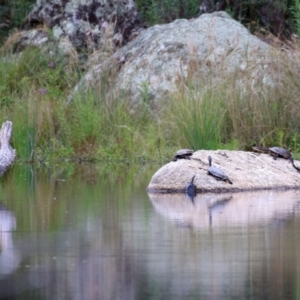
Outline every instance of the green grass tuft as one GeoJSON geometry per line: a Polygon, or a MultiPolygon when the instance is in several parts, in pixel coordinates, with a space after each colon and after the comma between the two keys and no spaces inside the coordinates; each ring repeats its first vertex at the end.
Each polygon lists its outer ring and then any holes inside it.
{"type": "Polygon", "coordinates": [[[187,145],[194,149],[215,149],[221,147],[222,139],[222,127],[224,122],[225,112],[221,98],[211,90],[204,91],[202,92],[198,90],[191,89],[186,96],[184,95],[179,96],[172,99],[172,113],[175,117],[175,123],[179,131],[179,135],[183,137],[187,145]]]}

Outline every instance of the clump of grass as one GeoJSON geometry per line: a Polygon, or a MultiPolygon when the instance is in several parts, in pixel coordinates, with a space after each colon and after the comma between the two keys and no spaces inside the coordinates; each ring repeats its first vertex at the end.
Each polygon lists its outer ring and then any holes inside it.
{"type": "Polygon", "coordinates": [[[253,86],[251,70],[243,76],[243,83],[241,83],[239,73],[229,74],[223,84],[216,85],[203,78],[197,78],[187,84],[181,80],[185,89],[173,97],[171,103],[172,108],[169,117],[178,130],[177,135],[184,145],[198,149],[212,149],[228,147],[245,150],[250,149],[253,144],[259,144],[269,146],[282,146],[298,151],[300,143],[299,137],[300,123],[300,101],[299,96],[300,92],[299,75],[300,51],[297,45],[294,45],[294,52],[287,55],[279,51],[275,53],[276,63],[277,82],[272,86],[259,81],[253,86]],[[193,82],[202,82],[201,86],[193,82]]]}
{"type": "Polygon", "coordinates": [[[194,149],[213,149],[221,147],[222,139],[222,135],[225,113],[223,100],[218,93],[215,93],[213,89],[203,90],[191,87],[187,93],[178,94],[172,98],[171,110],[174,117],[174,127],[177,127],[179,136],[182,143],[188,145],[194,149]]]}
{"type": "Polygon", "coordinates": [[[105,98],[93,98],[96,103],[98,108],[99,122],[102,134],[99,140],[99,147],[97,153],[97,157],[102,159],[133,160],[139,160],[150,159],[153,157],[158,157],[165,152],[164,143],[161,143],[163,133],[159,126],[159,114],[154,116],[151,112],[147,104],[143,102],[133,107],[129,99],[124,96],[115,96],[109,99],[105,98]]]}

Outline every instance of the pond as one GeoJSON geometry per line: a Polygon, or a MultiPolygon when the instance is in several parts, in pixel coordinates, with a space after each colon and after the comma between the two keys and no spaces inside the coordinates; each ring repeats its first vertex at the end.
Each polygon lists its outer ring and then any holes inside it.
{"type": "Polygon", "coordinates": [[[139,165],[89,164],[71,165],[44,166],[16,165],[1,177],[0,220],[0,299],[182,299],[300,299],[300,191],[266,191],[218,195],[208,194],[189,199],[184,195],[148,195],[146,189],[154,172],[158,169],[158,165],[139,165]]]}

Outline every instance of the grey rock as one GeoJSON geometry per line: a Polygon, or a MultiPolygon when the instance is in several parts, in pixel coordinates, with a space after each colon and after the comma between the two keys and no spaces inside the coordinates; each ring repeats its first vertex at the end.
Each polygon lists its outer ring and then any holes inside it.
{"type": "Polygon", "coordinates": [[[92,85],[98,82],[103,70],[107,66],[114,67],[111,61],[119,62],[121,57],[122,64],[116,78],[113,93],[128,95],[133,104],[140,103],[143,94],[147,93],[149,102],[156,104],[164,97],[177,91],[179,82],[198,82],[203,78],[211,79],[214,85],[224,82],[230,74],[238,74],[236,82],[242,85],[246,82],[255,88],[258,82],[271,87],[275,84],[275,73],[272,69],[270,54],[271,47],[253,35],[242,25],[233,19],[224,11],[211,14],[204,14],[197,18],[190,20],[180,19],[168,24],[154,26],[141,32],[136,38],[118,51],[105,62],[91,68],[76,89],[92,85]]]}
{"type": "Polygon", "coordinates": [[[140,27],[140,20],[134,0],[57,0],[53,1],[47,0],[37,0],[36,4],[26,18],[23,27],[28,28],[41,24],[45,25],[53,30],[54,37],[59,38],[64,37],[68,37],[77,50],[82,50],[87,48],[94,49],[98,49],[101,45],[101,41],[109,34],[109,38],[113,44],[122,45],[128,41],[133,31],[140,27]]]}
{"type": "MultiPolygon", "coordinates": [[[[194,183],[197,188],[197,193],[218,192],[228,192],[247,191],[269,189],[298,189],[300,185],[300,173],[295,170],[289,160],[279,158],[275,161],[269,154],[260,154],[252,152],[221,150],[212,151],[206,150],[197,150],[193,155],[190,160],[179,160],[175,162],[172,161],[161,168],[154,174],[147,189],[149,193],[171,193],[184,192],[186,183],[196,174],[194,183]],[[207,174],[208,167],[208,158],[209,154],[213,159],[213,165],[226,173],[233,183],[232,185],[220,180],[219,181],[207,174]]],[[[296,165],[300,166],[300,161],[295,161],[296,165]]]]}

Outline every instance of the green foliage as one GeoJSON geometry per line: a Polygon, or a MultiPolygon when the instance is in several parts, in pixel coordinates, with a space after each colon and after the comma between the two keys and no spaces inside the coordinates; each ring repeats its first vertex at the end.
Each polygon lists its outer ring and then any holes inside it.
{"type": "Polygon", "coordinates": [[[142,103],[148,107],[149,105],[150,100],[151,96],[151,94],[149,90],[149,87],[147,82],[142,82],[139,89],[141,97],[141,99],[142,103]]]}
{"type": "Polygon", "coordinates": [[[300,36],[300,1],[298,0],[293,0],[291,6],[290,5],[289,9],[292,15],[292,19],[294,24],[295,29],[295,33],[299,36],[300,36]]]}
{"type": "Polygon", "coordinates": [[[153,119],[148,108],[142,104],[133,109],[129,103],[125,100],[118,101],[114,100],[110,107],[107,107],[107,103],[100,101],[98,114],[102,116],[100,122],[102,133],[102,135],[99,142],[100,146],[97,153],[99,158],[106,159],[114,159],[126,161],[134,159],[141,160],[150,158],[153,152],[159,151],[158,147],[156,147],[156,142],[160,135],[157,124],[153,123],[153,119]]]}
{"type": "MultiPolygon", "coordinates": [[[[141,96],[141,103],[133,108],[125,96],[120,95],[115,98],[108,96],[108,89],[111,83],[113,74],[104,72],[98,88],[79,94],[67,105],[66,98],[78,80],[78,67],[69,63],[59,56],[54,57],[36,49],[28,49],[18,56],[7,56],[0,60],[0,117],[2,121],[9,119],[13,121],[14,131],[12,142],[18,153],[18,158],[23,161],[39,161],[43,162],[54,159],[78,159],[82,160],[109,159],[128,161],[133,159],[140,160],[150,159],[155,156],[163,158],[166,154],[166,145],[159,120],[159,114],[153,115],[149,108],[149,98],[146,94],[141,96]]],[[[146,84],[143,92],[148,92],[146,84]]]]}
{"type": "Polygon", "coordinates": [[[14,128],[13,143],[18,152],[18,157],[25,161],[33,161],[37,153],[38,158],[49,156],[48,150],[50,146],[56,145],[57,131],[60,126],[57,120],[63,121],[62,114],[62,110],[65,96],[78,80],[78,73],[76,68],[68,64],[64,57],[58,55],[54,56],[37,49],[27,49],[18,55],[8,55],[0,60],[0,105],[1,109],[0,114],[2,119],[10,118],[14,124],[14,128]]]}
{"type": "Polygon", "coordinates": [[[7,56],[0,61],[0,106],[3,107],[11,104],[11,96],[16,97],[26,96],[34,89],[39,90],[40,94],[46,93],[48,97],[53,97],[62,96],[65,90],[71,88],[78,79],[74,67],[68,65],[64,58],[58,55],[54,56],[45,53],[38,49],[28,48],[17,57],[15,56],[7,56]]]}
{"type": "Polygon", "coordinates": [[[293,135],[292,133],[290,147],[293,151],[293,157],[298,160],[300,159],[300,138],[299,133],[294,133],[293,135]]]}
{"type": "Polygon", "coordinates": [[[109,90],[116,72],[104,72],[97,88],[90,89],[75,96],[70,103],[66,103],[66,95],[70,94],[79,77],[78,66],[58,55],[54,57],[39,50],[28,49],[21,54],[13,56],[8,55],[0,59],[0,118],[3,122],[8,119],[13,120],[14,128],[12,142],[17,151],[19,160],[28,162],[35,161],[46,163],[50,160],[58,159],[98,160],[116,160],[126,162],[130,160],[161,160],[170,159],[178,148],[211,149],[223,148],[232,149],[249,149],[254,144],[269,146],[282,146],[290,148],[294,155],[300,151],[300,98],[299,69],[300,55],[296,50],[292,61],[284,55],[276,54],[276,66],[282,74],[279,84],[272,87],[261,84],[252,85],[242,84],[238,74],[228,75],[226,83],[214,86],[209,78],[191,77],[187,80],[178,79],[178,92],[172,96],[169,102],[162,103],[153,110],[150,90],[147,82],[143,82],[140,87],[140,103],[133,104],[128,96],[116,93],[112,94],[109,90]]]}
{"type": "Polygon", "coordinates": [[[0,44],[8,34],[11,29],[15,28],[19,28],[23,21],[26,16],[29,12],[36,0],[0,0],[0,8],[1,6],[0,13],[0,44]]]}
{"type": "Polygon", "coordinates": [[[143,19],[149,24],[147,25],[153,25],[159,23],[163,23],[170,22],[178,18],[189,18],[193,17],[198,13],[199,9],[199,1],[195,0],[163,0],[159,1],[155,0],[137,0],[136,2],[138,9],[141,14],[143,19]]]}
{"type": "Polygon", "coordinates": [[[299,22],[300,18],[299,11],[299,0],[284,0],[286,1],[274,0],[253,1],[245,0],[224,0],[220,1],[204,0],[200,1],[192,0],[183,1],[185,0],[136,0],[137,7],[145,23],[150,26],[159,23],[167,23],[179,18],[191,18],[195,17],[200,13],[199,8],[203,3],[209,12],[220,10],[224,10],[228,12],[230,16],[237,20],[249,28],[252,32],[256,32],[262,27],[276,36],[280,36],[284,38],[290,38],[292,31],[292,24],[295,24],[296,33],[298,33],[299,22]]]}
{"type": "Polygon", "coordinates": [[[212,89],[201,92],[202,91],[191,89],[187,95],[182,97],[176,98],[172,100],[172,110],[181,136],[184,137],[186,143],[194,149],[215,149],[221,147],[222,133],[222,126],[224,122],[225,110],[224,112],[222,100],[212,89]]]}
{"type": "MultiPolygon", "coordinates": [[[[151,25],[169,22],[179,18],[191,18],[199,15],[199,7],[204,1],[208,3],[210,7],[210,11],[216,11],[219,5],[221,10],[225,10],[234,18],[255,31],[261,26],[269,30],[276,35],[284,34],[290,36],[290,30],[289,25],[293,24],[295,32],[299,35],[299,0],[286,0],[282,1],[278,0],[259,0],[255,1],[245,0],[225,0],[221,1],[203,0],[135,0],[138,10],[146,24],[151,25]]],[[[13,29],[19,29],[25,18],[32,8],[36,0],[0,0],[0,43],[6,38],[13,29]]]]}

